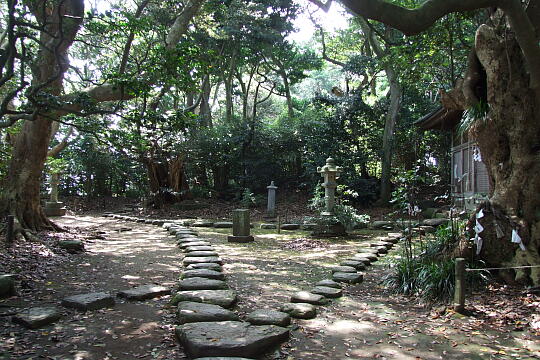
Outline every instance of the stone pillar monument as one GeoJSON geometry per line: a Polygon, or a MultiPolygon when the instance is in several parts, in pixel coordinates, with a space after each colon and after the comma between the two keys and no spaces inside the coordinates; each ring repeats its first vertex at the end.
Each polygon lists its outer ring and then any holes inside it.
{"type": "Polygon", "coordinates": [[[276,189],[279,188],[274,185],[274,181],[271,181],[271,185],[267,186],[268,191],[267,210],[266,218],[273,219],[276,217],[276,210],[275,206],[276,198],[276,189]]]}
{"type": "Polygon", "coordinates": [[[250,235],[250,218],[249,209],[237,209],[233,211],[233,235],[228,236],[228,242],[239,242],[241,243],[254,241],[254,237],[250,235]]]}
{"type": "Polygon", "coordinates": [[[320,236],[329,237],[342,236],[346,235],[345,227],[334,217],[335,195],[337,184],[336,180],[338,179],[342,169],[341,167],[335,165],[335,160],[332,158],[327,158],[325,166],[317,168],[317,172],[320,173],[324,180],[322,185],[325,189],[325,207],[321,214],[320,220],[313,233],[314,236],[320,236]]]}
{"type": "Polygon", "coordinates": [[[333,209],[335,205],[335,192],[337,185],[336,180],[339,179],[340,172],[342,171],[342,167],[335,166],[335,160],[332,158],[327,158],[325,166],[317,168],[317,172],[321,174],[324,179],[324,183],[322,184],[325,189],[325,210],[320,214],[324,216],[329,216],[333,215],[333,209]]]}
{"type": "Polygon", "coordinates": [[[58,187],[60,180],[60,173],[53,173],[51,175],[50,186],[51,184],[50,200],[45,203],[44,211],[47,216],[64,216],[66,213],[66,209],[63,205],[63,203],[58,201],[58,187]]]}

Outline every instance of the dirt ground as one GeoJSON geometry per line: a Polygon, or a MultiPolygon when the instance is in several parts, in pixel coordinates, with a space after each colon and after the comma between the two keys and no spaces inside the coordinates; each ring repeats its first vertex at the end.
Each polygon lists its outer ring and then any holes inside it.
{"type": "MultiPolygon", "coordinates": [[[[505,312],[494,303],[491,307],[484,300],[477,316],[459,317],[449,311],[434,311],[410,299],[390,295],[379,283],[389,268],[384,259],[367,270],[363,284],[346,287],[342,298],[332,301],[330,305],[318,308],[319,314],[314,320],[294,320],[289,342],[264,359],[540,359],[540,337],[527,326],[517,326],[528,319],[514,319],[505,323],[490,321],[489,312],[505,312]]],[[[63,261],[48,269],[23,296],[0,301],[0,311],[5,315],[17,307],[57,305],[63,297],[91,291],[108,291],[112,293],[138,285],[153,283],[173,287],[181,271],[182,254],[162,229],[156,226],[126,222],[94,216],[67,216],[58,221],[66,227],[77,227],[81,233],[103,232],[102,237],[86,241],[86,252],[69,256],[63,261]]],[[[173,336],[175,310],[167,305],[170,298],[166,297],[142,302],[128,302],[118,299],[115,308],[84,313],[62,308],[64,319],[51,326],[33,332],[11,323],[8,316],[0,316],[0,359],[183,359],[185,355],[173,336]]],[[[213,243],[225,262],[224,268],[229,286],[238,292],[239,301],[235,309],[241,316],[256,308],[278,309],[296,290],[309,290],[317,281],[329,277],[331,267],[381,233],[360,232],[344,240],[309,240],[307,232],[285,232],[276,235],[273,230],[252,230],[257,240],[249,244],[231,244],[226,242],[227,229],[198,229],[201,237],[213,243]]],[[[540,314],[538,298],[526,300],[514,294],[508,301],[523,301],[523,306],[530,306],[531,317],[540,314]]],[[[468,306],[475,308],[473,303],[486,293],[470,297],[468,306]]]]}

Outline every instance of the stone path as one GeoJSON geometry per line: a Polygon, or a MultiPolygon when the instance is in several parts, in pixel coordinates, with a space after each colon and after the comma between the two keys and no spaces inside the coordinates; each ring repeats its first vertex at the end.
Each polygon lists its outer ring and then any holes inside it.
{"type": "MultiPolygon", "coordinates": [[[[74,274],[71,285],[56,294],[42,291],[38,305],[52,305],[64,298],[63,305],[77,303],[76,310],[51,308],[22,312],[16,321],[22,324],[33,317],[38,321],[48,315],[59,322],[42,330],[28,330],[23,341],[37,345],[25,355],[50,357],[69,354],[78,359],[114,359],[137,358],[180,359],[184,357],[218,359],[224,357],[274,359],[370,359],[375,358],[438,359],[444,348],[444,358],[459,359],[461,354],[450,347],[427,342],[429,337],[421,350],[396,336],[393,345],[385,340],[390,330],[401,336],[403,331],[381,322],[376,313],[367,317],[363,310],[374,306],[364,303],[362,294],[369,294],[378,273],[377,266],[372,277],[372,264],[385,256],[398,240],[398,234],[383,235],[363,241],[333,240],[331,250],[290,252],[284,251],[273,237],[261,235],[254,244],[231,244],[226,242],[226,232],[219,232],[222,226],[196,231],[187,227],[188,223],[117,216],[103,220],[116,232],[86,247],[96,262],[83,263],[87,254],[83,254],[66,269],[59,269],[57,282],[62,281],[61,274],[74,274]],[[277,348],[284,343],[281,352],[264,357],[263,353],[277,348]],[[173,330],[180,345],[170,342],[173,330]],[[129,327],[139,330],[129,335],[129,327]],[[432,355],[425,350],[434,347],[432,355]],[[176,311],[171,311],[170,305],[176,306],[176,311]],[[117,219],[131,222],[117,223],[117,219]],[[169,295],[172,288],[179,290],[169,295]],[[143,258],[146,264],[137,264],[143,258]],[[58,312],[63,316],[59,321],[58,312]]],[[[396,321],[405,321],[398,311],[392,315],[396,321]]]]}

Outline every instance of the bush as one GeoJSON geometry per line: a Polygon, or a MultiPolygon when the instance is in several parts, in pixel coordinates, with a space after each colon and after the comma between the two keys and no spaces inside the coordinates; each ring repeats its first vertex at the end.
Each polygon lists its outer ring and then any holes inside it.
{"type": "MultiPolygon", "coordinates": [[[[428,238],[425,243],[419,242],[413,245],[409,238],[404,246],[404,255],[394,263],[394,271],[383,279],[383,284],[388,287],[395,293],[418,296],[428,301],[442,301],[449,300],[453,296],[455,284],[455,261],[450,256],[450,250],[459,238],[463,225],[452,224],[447,227],[440,227],[433,238],[428,238]]],[[[487,280],[487,273],[479,272],[470,272],[467,277],[468,283],[477,285],[487,280]]]]}

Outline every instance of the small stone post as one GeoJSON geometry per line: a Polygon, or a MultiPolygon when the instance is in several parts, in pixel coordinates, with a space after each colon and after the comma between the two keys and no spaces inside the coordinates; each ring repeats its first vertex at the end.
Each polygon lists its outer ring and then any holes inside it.
{"type": "Polygon", "coordinates": [[[233,235],[228,236],[228,242],[237,242],[241,243],[254,241],[254,237],[250,235],[250,215],[248,209],[237,209],[233,211],[233,235]]]}
{"type": "Polygon", "coordinates": [[[44,208],[46,216],[62,216],[66,214],[66,210],[64,206],[63,208],[63,203],[58,201],[58,187],[60,180],[60,173],[52,173],[50,182],[51,188],[50,197],[50,201],[46,202],[44,208]]]}
{"type": "Polygon", "coordinates": [[[7,217],[6,236],[6,243],[9,247],[10,246],[13,244],[14,238],[14,215],[8,215],[7,217]]]}
{"type": "Polygon", "coordinates": [[[341,172],[343,168],[335,166],[335,160],[332,158],[327,158],[325,166],[317,168],[317,172],[321,174],[324,179],[323,187],[325,188],[325,210],[320,214],[324,216],[329,216],[333,215],[333,209],[335,205],[335,190],[337,186],[336,180],[339,179],[340,172],[341,172]]]}
{"type": "Polygon", "coordinates": [[[50,183],[51,187],[50,198],[50,202],[53,202],[58,203],[58,187],[60,180],[60,178],[59,173],[52,173],[50,183]]]}
{"type": "Polygon", "coordinates": [[[454,305],[454,310],[459,313],[463,313],[465,308],[465,261],[467,261],[463,258],[455,258],[455,282],[454,305]]]}
{"type": "Polygon", "coordinates": [[[271,181],[271,185],[267,186],[268,191],[267,210],[267,217],[270,218],[275,218],[276,214],[275,204],[276,200],[276,189],[279,188],[274,185],[274,181],[271,181]]]}

